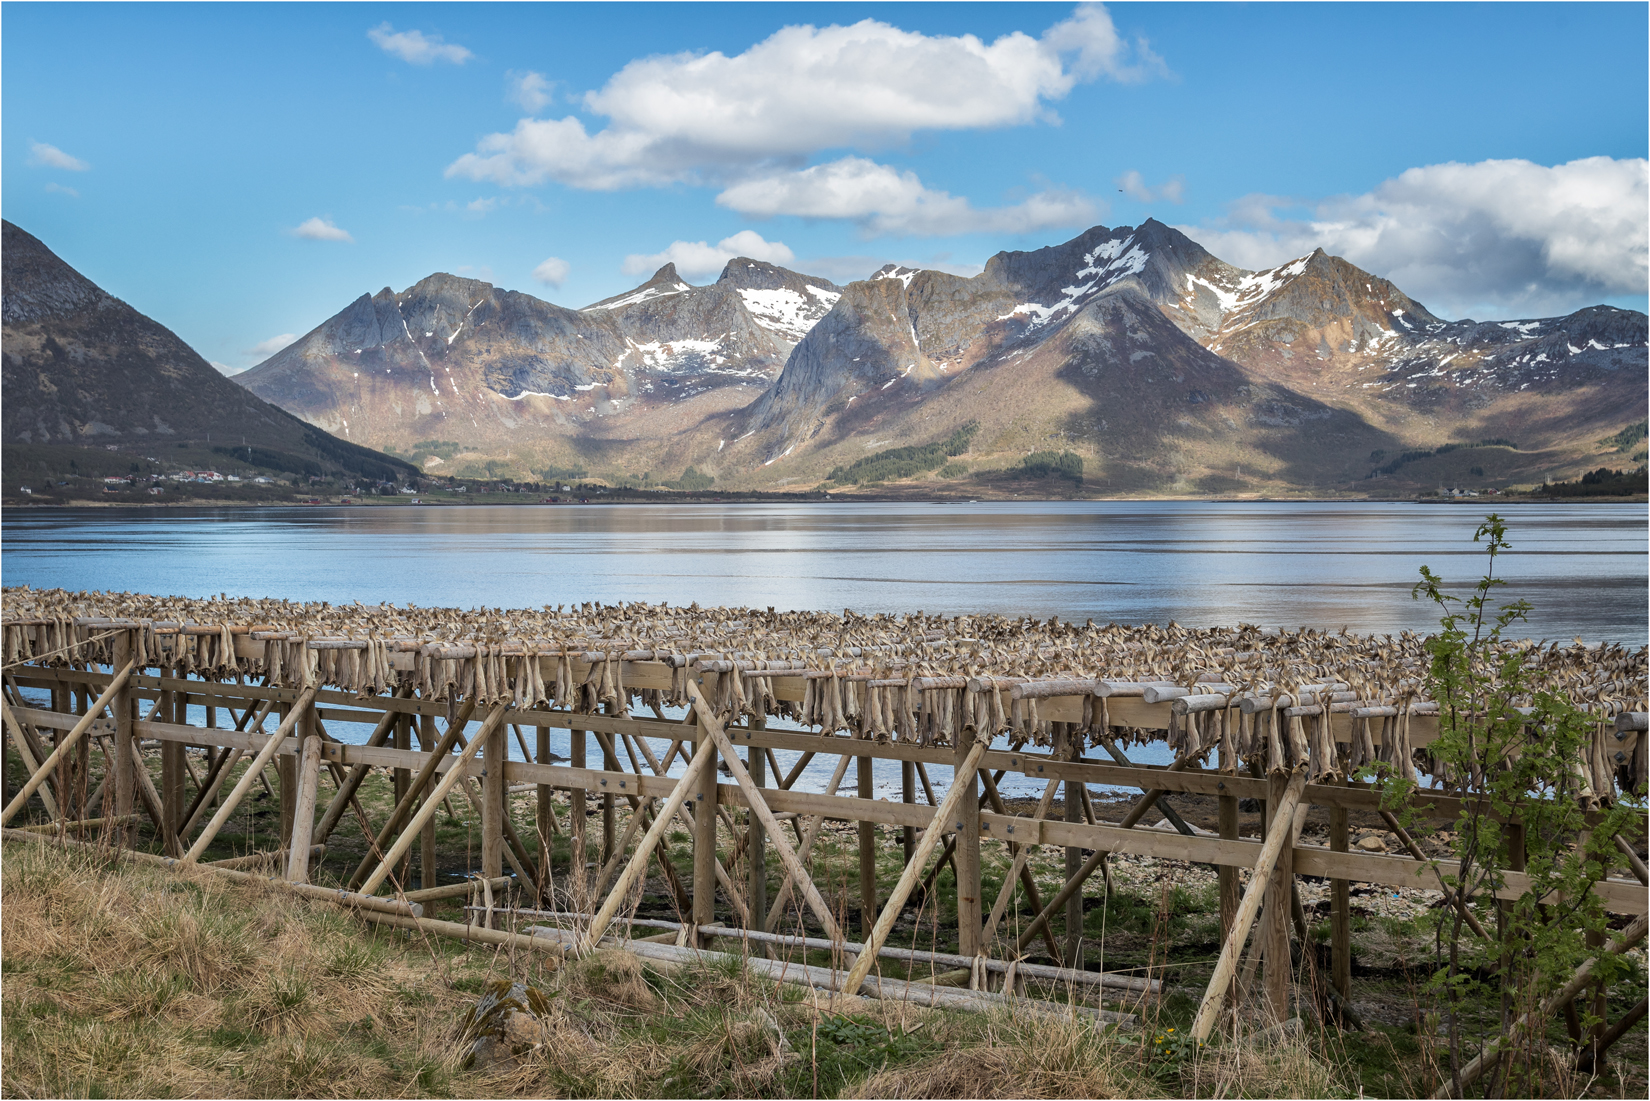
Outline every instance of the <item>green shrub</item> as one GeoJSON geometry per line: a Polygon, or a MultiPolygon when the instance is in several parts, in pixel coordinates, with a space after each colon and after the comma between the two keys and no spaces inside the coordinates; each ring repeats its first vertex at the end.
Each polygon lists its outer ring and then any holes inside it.
{"type": "Polygon", "coordinates": [[[925,445],[883,450],[831,471],[827,480],[838,483],[860,484],[906,478],[946,466],[948,459],[965,453],[979,428],[978,423],[971,421],[943,440],[925,445]]]}

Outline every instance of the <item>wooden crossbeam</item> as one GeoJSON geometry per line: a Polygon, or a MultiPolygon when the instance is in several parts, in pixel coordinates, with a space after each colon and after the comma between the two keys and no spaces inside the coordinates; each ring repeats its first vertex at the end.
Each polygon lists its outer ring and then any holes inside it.
{"type": "Polygon", "coordinates": [[[891,893],[844,984],[842,993],[852,995],[858,992],[920,876],[928,858],[951,822],[965,795],[972,798],[974,794],[973,778],[988,744],[983,740],[977,740],[956,768],[952,784],[918,843],[913,859],[905,865],[900,879],[891,893]]]}
{"type": "Polygon", "coordinates": [[[234,812],[264,768],[280,749],[282,744],[299,722],[304,711],[312,702],[314,693],[312,689],[300,695],[288,715],[284,717],[276,732],[268,737],[258,753],[202,832],[182,858],[182,863],[196,863],[234,812]]]}
{"type": "Polygon", "coordinates": [[[831,939],[840,940],[842,936],[828,905],[818,891],[806,869],[782,833],[781,828],[764,798],[762,789],[755,785],[718,718],[711,710],[694,682],[690,679],[687,683],[687,692],[702,729],[717,745],[736,783],[749,801],[749,807],[763,825],[783,864],[800,887],[809,906],[831,939]]]}
{"type": "Polygon", "coordinates": [[[1306,777],[1304,770],[1298,770],[1290,776],[1244,894],[1232,929],[1226,938],[1214,972],[1192,1027],[1191,1034],[1199,1042],[1207,1039],[1222,1009],[1244,944],[1265,896],[1271,872],[1297,825],[1295,819],[1306,777]]]}
{"type": "MultiPolygon", "coordinates": [[[[493,709],[478,732],[442,777],[434,790],[424,802],[377,866],[360,886],[360,893],[372,895],[409,849],[413,841],[422,830],[424,823],[434,815],[438,806],[455,785],[466,775],[464,766],[475,756],[489,736],[504,721],[505,709],[501,706],[493,709]]],[[[448,731],[456,736],[458,723],[456,719],[448,731]]],[[[432,754],[431,767],[444,755],[432,754]]]]}
{"type": "Polygon", "coordinates": [[[91,708],[79,719],[66,737],[60,739],[54,751],[38,768],[0,815],[0,827],[9,822],[27,802],[28,798],[43,784],[51,773],[91,726],[131,676],[136,666],[135,660],[129,662],[116,674],[91,708]]]}

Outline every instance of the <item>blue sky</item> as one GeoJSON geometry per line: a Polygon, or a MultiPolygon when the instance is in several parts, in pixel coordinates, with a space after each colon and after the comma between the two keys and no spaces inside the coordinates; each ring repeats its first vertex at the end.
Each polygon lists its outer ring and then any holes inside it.
{"type": "Polygon", "coordinates": [[[736,250],[846,282],[891,261],[973,273],[994,251],[1058,243],[1092,224],[1131,225],[1155,215],[1245,268],[1280,263],[1320,245],[1386,277],[1446,316],[1535,317],[1602,301],[1642,310],[1646,302],[1647,7],[1642,4],[582,5],[10,4],[0,40],[3,212],[92,279],[179,333],[209,360],[241,370],[365,294],[448,270],[577,307],[638,283],[665,257],[702,283],[736,250]]]}

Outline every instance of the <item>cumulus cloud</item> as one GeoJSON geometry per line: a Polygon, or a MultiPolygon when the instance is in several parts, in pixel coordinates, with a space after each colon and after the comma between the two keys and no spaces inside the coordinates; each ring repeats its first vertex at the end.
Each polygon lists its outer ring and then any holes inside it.
{"type": "Polygon", "coordinates": [[[471,51],[461,45],[445,43],[440,35],[428,35],[416,30],[397,32],[386,22],[368,31],[368,38],[381,49],[412,64],[429,65],[437,61],[462,64],[474,56],[471,51]]]}
{"type": "Polygon", "coordinates": [[[713,246],[703,242],[675,241],[662,252],[654,254],[630,254],[623,260],[622,269],[627,276],[651,273],[667,263],[674,263],[679,273],[685,276],[715,275],[732,259],[741,256],[781,265],[789,265],[794,262],[794,252],[782,242],[766,240],[753,230],[745,230],[721,240],[713,246]]]}
{"type": "Polygon", "coordinates": [[[1412,168],[1365,194],[1335,196],[1310,204],[1269,196],[1249,196],[1234,203],[1219,224],[1181,228],[1223,259],[1250,268],[1270,267],[1319,247],[1389,279],[1429,307],[1449,315],[1492,311],[1500,316],[1564,313],[1607,297],[1645,295],[1650,272],[1650,160],[1594,157],[1549,167],[1522,160],[1490,160],[1470,164],[1450,163],[1412,168]],[[1310,214],[1290,218],[1289,209],[1306,205],[1310,214]]]}
{"type": "Polygon", "coordinates": [[[49,193],[59,193],[78,198],[80,193],[76,189],[61,185],[54,182],[50,182],[45,185],[44,190],[49,193]]]}
{"type": "Polygon", "coordinates": [[[71,155],[51,144],[36,141],[31,143],[31,149],[28,163],[33,166],[54,168],[72,171],[87,171],[91,167],[89,163],[71,155]]]}
{"type": "Polygon", "coordinates": [[[353,237],[346,231],[337,226],[330,221],[319,217],[312,217],[289,231],[291,235],[307,240],[353,242],[353,237]]]}
{"type": "Polygon", "coordinates": [[[1184,177],[1179,175],[1173,176],[1158,188],[1154,189],[1147,185],[1141,173],[1131,169],[1115,181],[1119,191],[1138,202],[1149,203],[1164,200],[1176,204],[1184,203],[1184,177]]]}
{"type": "Polygon", "coordinates": [[[552,256],[536,266],[532,273],[533,278],[537,281],[546,285],[557,288],[562,286],[570,272],[570,263],[560,258],[552,256]]]}
{"type": "Polygon", "coordinates": [[[234,376],[250,368],[246,367],[236,367],[217,361],[209,361],[210,365],[222,374],[226,376],[234,376]]]}
{"type": "MultiPolygon", "coordinates": [[[[298,338],[294,333],[283,333],[257,343],[244,353],[260,361],[264,360],[292,344],[298,338]]],[[[221,365],[213,364],[223,370],[221,365]]],[[[233,373],[231,370],[224,373],[233,373]]]]}
{"type": "Polygon", "coordinates": [[[831,148],[888,147],[925,130],[962,130],[1020,125],[1051,117],[1048,106],[1082,82],[1100,79],[1139,81],[1163,69],[1144,41],[1124,42],[1103,5],[1085,5],[1037,39],[1017,31],[987,43],[975,36],[929,36],[868,19],[850,26],[787,26],[738,55],[685,53],[634,60],[582,100],[586,110],[609,121],[593,134],[579,118],[521,119],[512,132],[490,134],[447,168],[447,174],[520,187],[550,181],[597,190],[679,183],[723,183],[831,148]]]}
{"type": "Polygon", "coordinates": [[[534,71],[529,71],[522,73],[510,72],[506,74],[509,90],[509,99],[519,105],[530,113],[536,113],[551,102],[551,83],[544,75],[534,71]]]}
{"type": "Polygon", "coordinates": [[[1095,202],[1076,192],[1044,191],[1010,206],[976,210],[967,199],[925,187],[914,172],[904,171],[863,158],[852,156],[802,170],[766,175],[737,183],[718,194],[717,204],[759,219],[783,214],[816,219],[838,219],[856,222],[867,235],[943,235],[972,232],[1027,232],[1046,228],[1093,224],[1100,212],[1095,202]]]}

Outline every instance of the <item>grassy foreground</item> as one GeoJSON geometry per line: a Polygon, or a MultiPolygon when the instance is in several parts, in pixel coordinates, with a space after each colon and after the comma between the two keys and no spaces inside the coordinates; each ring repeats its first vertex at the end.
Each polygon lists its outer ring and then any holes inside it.
{"type": "Polygon", "coordinates": [[[624,952],[607,952],[558,971],[544,960],[374,927],[336,908],[200,872],[189,876],[53,846],[7,844],[0,870],[3,881],[3,1093],[8,1096],[724,1096],[1068,1097],[1353,1095],[1346,1059],[1311,1038],[1221,1051],[1187,1062],[1152,1029],[1098,1032],[1091,1023],[1030,1013],[986,1015],[931,1011],[770,985],[733,967],[667,973],[624,952]],[[539,1041],[516,1061],[465,1070],[464,1015],[490,980],[524,979],[546,992],[551,1009],[539,1041]]]}

